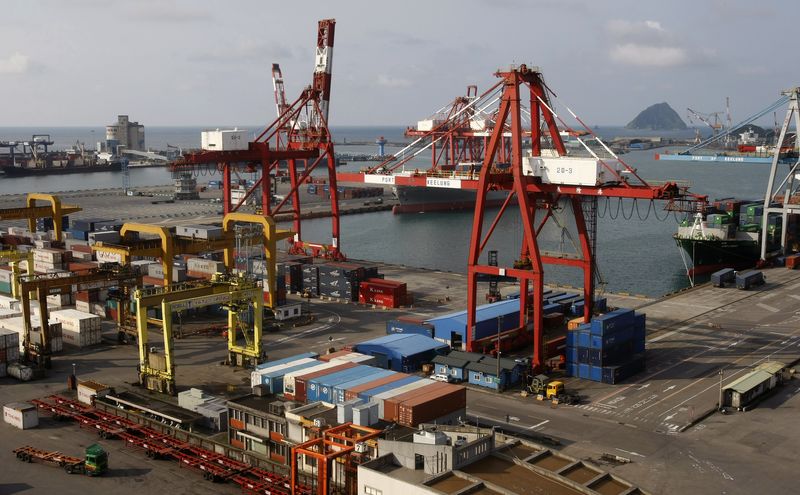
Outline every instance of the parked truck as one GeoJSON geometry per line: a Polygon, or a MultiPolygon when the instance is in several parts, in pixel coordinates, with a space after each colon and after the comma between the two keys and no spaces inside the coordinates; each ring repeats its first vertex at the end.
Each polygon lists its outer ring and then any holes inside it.
{"type": "Polygon", "coordinates": [[[55,464],[62,468],[69,474],[77,473],[92,476],[97,476],[105,473],[108,469],[108,454],[99,444],[93,444],[85,449],[85,456],[83,460],[77,457],[68,456],[60,452],[54,451],[47,451],[28,446],[21,447],[13,450],[18,460],[25,462],[39,461],[45,463],[55,464]]]}

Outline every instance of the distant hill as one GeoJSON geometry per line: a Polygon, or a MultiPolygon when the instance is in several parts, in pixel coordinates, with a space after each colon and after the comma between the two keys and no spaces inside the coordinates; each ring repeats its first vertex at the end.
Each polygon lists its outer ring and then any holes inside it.
{"type": "Polygon", "coordinates": [[[626,125],[626,129],[659,130],[676,130],[687,129],[686,125],[677,113],[665,101],[651,106],[639,113],[631,122],[626,125]]]}

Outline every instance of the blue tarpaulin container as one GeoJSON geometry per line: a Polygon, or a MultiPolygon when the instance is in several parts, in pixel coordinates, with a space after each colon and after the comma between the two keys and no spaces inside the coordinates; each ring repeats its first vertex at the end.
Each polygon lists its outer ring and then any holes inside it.
{"type": "MultiPolygon", "coordinates": [[[[498,318],[503,317],[501,331],[513,329],[518,326],[520,301],[512,299],[480,306],[476,310],[476,325],[474,338],[479,339],[496,334],[498,330],[498,318]]],[[[466,342],[467,311],[461,311],[425,320],[434,327],[434,337],[448,342],[458,341],[466,342]]]]}
{"type": "Polygon", "coordinates": [[[429,324],[409,322],[400,320],[389,320],[386,324],[386,334],[414,334],[423,335],[427,337],[433,338],[433,326],[429,324]]]}
{"type": "Polygon", "coordinates": [[[447,352],[448,346],[431,338],[415,334],[392,334],[360,343],[354,346],[355,351],[375,357],[380,367],[403,372],[413,372],[419,370],[422,364],[429,362],[437,355],[447,352]]]}

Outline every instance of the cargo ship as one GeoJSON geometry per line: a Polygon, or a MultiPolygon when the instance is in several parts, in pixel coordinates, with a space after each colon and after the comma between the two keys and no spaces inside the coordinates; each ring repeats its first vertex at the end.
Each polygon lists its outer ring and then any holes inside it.
{"type": "MultiPolygon", "coordinates": [[[[754,267],[761,258],[761,238],[763,215],[763,203],[759,203],[727,199],[714,202],[710,212],[705,217],[700,213],[683,221],[673,237],[678,245],[691,261],[691,266],[687,265],[690,276],[710,274],[723,268],[741,269],[754,267]]],[[[773,251],[779,247],[782,219],[780,215],[770,215],[767,224],[767,252],[773,251]]]]}
{"type": "MultiPolygon", "coordinates": [[[[398,204],[394,206],[392,211],[396,214],[405,213],[419,213],[439,211],[453,211],[474,209],[476,200],[476,191],[470,190],[430,187],[395,186],[392,189],[393,195],[398,199],[398,204]]],[[[487,196],[488,206],[501,206],[507,195],[507,191],[490,191],[487,196]]]]}
{"type": "Polygon", "coordinates": [[[102,171],[120,171],[122,166],[121,161],[117,160],[99,160],[94,152],[88,151],[79,143],[63,151],[53,151],[48,148],[54,144],[48,135],[34,135],[30,141],[0,141],[0,148],[6,148],[8,152],[0,153],[0,171],[7,177],[41,176],[45,175],[83,173],[102,171]]]}

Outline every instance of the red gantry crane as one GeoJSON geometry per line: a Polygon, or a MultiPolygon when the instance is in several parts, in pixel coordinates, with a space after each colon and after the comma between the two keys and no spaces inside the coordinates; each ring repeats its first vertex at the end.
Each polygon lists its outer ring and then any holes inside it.
{"type": "Polygon", "coordinates": [[[584,321],[591,320],[594,285],[597,200],[602,197],[667,202],[666,209],[674,211],[698,211],[706,198],[690,194],[687,186],[672,182],[647,182],[599,140],[577,115],[567,109],[586,131],[575,132],[554,111],[550,92],[538,68],[523,65],[495,73],[500,81],[482,95],[458,100],[446,108],[447,117],[437,121],[435,117],[410,134],[420,136],[407,147],[377,166],[359,173],[339,173],[339,181],[388,184],[406,186],[453,188],[477,190],[468,262],[467,338],[464,344],[468,351],[474,351],[478,281],[481,276],[501,276],[517,278],[521,294],[534,293],[532,298],[520,297],[519,328],[532,329],[534,342],[532,366],[535,372],[543,366],[543,266],[547,264],[564,265],[580,269],[583,273],[584,321]],[[522,238],[519,259],[510,267],[482,264],[479,260],[503,215],[514,203],[519,210],[522,238]],[[547,223],[559,223],[559,217],[571,216],[578,238],[576,254],[544,251],[540,236],[547,223]],[[588,156],[580,157],[568,155],[557,120],[567,133],[585,146],[588,156]],[[493,219],[489,217],[487,194],[491,191],[508,191],[493,219]],[[421,171],[413,159],[428,148],[434,149],[432,166],[421,171]],[[602,158],[579,137],[591,134],[610,157],[602,158]]]}
{"type": "Polygon", "coordinates": [[[339,214],[333,141],[328,127],[328,115],[331,87],[331,77],[335,19],[325,19],[318,22],[315,62],[312,84],[304,89],[298,98],[291,103],[286,103],[281,72],[277,64],[273,65],[273,80],[279,117],[259,134],[244,150],[216,151],[207,150],[186,154],[172,165],[173,171],[188,170],[212,166],[221,171],[223,176],[223,202],[225,214],[235,211],[260,189],[264,215],[273,216],[291,208],[295,235],[291,241],[290,253],[307,254],[337,260],[344,260],[340,247],[339,214]],[[330,243],[312,243],[303,241],[301,235],[301,210],[299,189],[309,178],[312,172],[323,162],[327,164],[331,208],[332,234],[330,243]],[[260,171],[260,177],[234,205],[231,199],[231,178],[239,170],[253,172],[260,171]],[[291,185],[289,193],[273,207],[270,201],[273,176],[280,175],[279,165],[282,161],[287,164],[291,185]],[[300,161],[305,166],[301,169],[297,168],[300,161]]]}

